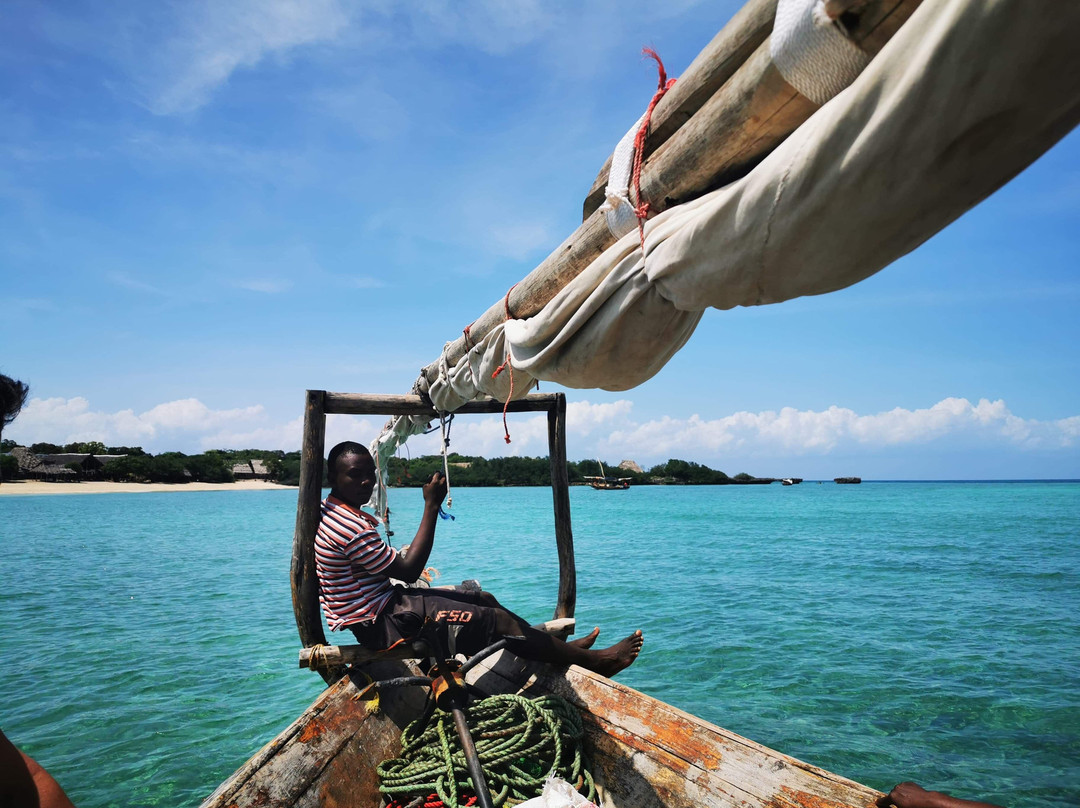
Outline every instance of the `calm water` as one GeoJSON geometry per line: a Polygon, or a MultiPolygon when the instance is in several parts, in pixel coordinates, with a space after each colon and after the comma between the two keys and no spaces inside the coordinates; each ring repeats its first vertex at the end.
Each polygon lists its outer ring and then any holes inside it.
{"type": "MultiPolygon", "coordinates": [[[[1012,806],[1080,805],[1080,483],[888,483],[841,486],[808,482],[800,486],[652,487],[620,492],[571,491],[579,580],[578,620],[583,630],[599,624],[610,641],[640,626],[646,634],[645,654],[619,680],[769,746],[883,790],[903,779],[1012,806]]],[[[296,667],[297,638],[287,582],[296,492],[284,491],[0,497],[0,725],[11,738],[50,769],[79,806],[195,806],[254,752],[292,721],[319,694],[322,679],[296,667]]],[[[545,489],[462,489],[454,491],[456,522],[441,522],[432,561],[448,584],[473,576],[532,621],[550,618],[558,583],[549,492],[545,489]]],[[[419,491],[396,491],[392,499],[399,546],[419,512],[419,491]]]]}

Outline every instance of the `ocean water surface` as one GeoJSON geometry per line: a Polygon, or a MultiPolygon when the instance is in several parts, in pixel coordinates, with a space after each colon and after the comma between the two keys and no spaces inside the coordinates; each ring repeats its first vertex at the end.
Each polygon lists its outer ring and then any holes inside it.
{"type": "MultiPolygon", "coordinates": [[[[611,642],[640,627],[647,638],[643,656],[618,680],[759,742],[879,789],[909,778],[931,787],[1014,807],[1080,805],[1080,483],[868,483],[850,487],[807,482],[799,486],[645,487],[613,492],[571,489],[581,633],[598,624],[611,642]]],[[[315,699],[323,680],[295,664],[298,646],[288,578],[296,491],[0,497],[0,728],[55,775],[79,807],[194,806],[315,699]]],[[[432,562],[446,584],[474,577],[532,622],[550,618],[558,587],[549,490],[540,488],[454,490],[454,522],[440,522],[432,562]]],[[[420,512],[419,490],[393,491],[395,545],[405,544],[420,512]]]]}

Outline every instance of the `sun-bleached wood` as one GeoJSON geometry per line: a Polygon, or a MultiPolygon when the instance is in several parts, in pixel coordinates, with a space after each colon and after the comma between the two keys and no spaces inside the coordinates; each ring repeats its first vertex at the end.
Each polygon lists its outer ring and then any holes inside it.
{"type": "MultiPolygon", "coordinates": [[[[324,394],[324,411],[329,414],[416,416],[437,418],[439,414],[427,400],[418,395],[384,395],[328,392],[324,394]]],[[[511,402],[507,408],[511,412],[546,411],[555,405],[557,394],[534,393],[511,402]]],[[[456,413],[476,414],[501,413],[506,406],[504,402],[489,399],[465,403],[456,413]]]]}
{"type": "MultiPolygon", "coordinates": [[[[319,601],[318,582],[315,568],[314,537],[321,515],[320,507],[322,486],[325,433],[325,391],[309,390],[306,395],[296,522],[294,533],[291,566],[291,588],[295,617],[302,645],[309,646],[326,643],[319,601]]],[[[338,669],[324,672],[324,677],[328,683],[340,677],[342,671],[338,669]]]]}

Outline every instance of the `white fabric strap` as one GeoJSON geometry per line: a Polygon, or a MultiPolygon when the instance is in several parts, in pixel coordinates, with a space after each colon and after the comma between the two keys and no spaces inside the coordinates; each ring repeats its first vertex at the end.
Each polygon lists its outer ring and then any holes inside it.
{"type": "Polygon", "coordinates": [[[778,0],[775,22],[770,41],[770,56],[784,79],[802,95],[819,105],[823,105],[853,82],[870,61],[870,55],[860,49],[843,34],[824,12],[824,0],[778,0]]]}
{"type": "Polygon", "coordinates": [[[633,165],[635,138],[644,120],[644,113],[618,143],[613,153],[605,195],[605,201],[598,209],[604,213],[610,232],[618,239],[637,229],[638,221],[635,209],[629,199],[629,188],[633,165]]]}

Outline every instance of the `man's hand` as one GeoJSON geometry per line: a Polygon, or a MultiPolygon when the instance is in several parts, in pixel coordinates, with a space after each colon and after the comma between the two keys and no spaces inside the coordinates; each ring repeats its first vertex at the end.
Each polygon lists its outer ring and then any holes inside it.
{"type": "Polygon", "coordinates": [[[425,570],[432,548],[436,524],[439,520],[439,511],[447,493],[447,483],[445,475],[437,471],[423,487],[425,506],[420,525],[410,547],[408,554],[400,553],[385,570],[386,575],[408,583],[414,583],[425,570]]]}
{"type": "Polygon", "coordinates": [[[928,791],[914,782],[903,782],[896,785],[889,794],[879,799],[877,804],[883,808],[894,806],[898,808],[999,808],[988,803],[961,799],[936,791],[928,791]]]}
{"type": "Polygon", "coordinates": [[[432,506],[437,509],[440,508],[447,495],[448,488],[446,478],[443,472],[435,472],[432,477],[423,487],[423,496],[426,504],[432,506]]]}
{"type": "Polygon", "coordinates": [[[879,800],[879,806],[886,808],[891,805],[897,808],[935,808],[938,804],[935,799],[938,795],[934,792],[930,792],[913,782],[903,782],[898,784],[883,798],[879,800]]]}

